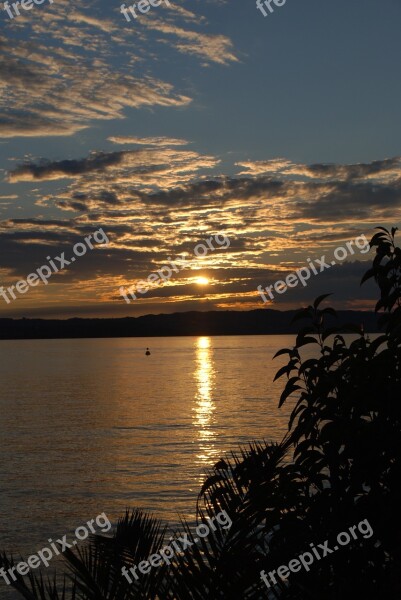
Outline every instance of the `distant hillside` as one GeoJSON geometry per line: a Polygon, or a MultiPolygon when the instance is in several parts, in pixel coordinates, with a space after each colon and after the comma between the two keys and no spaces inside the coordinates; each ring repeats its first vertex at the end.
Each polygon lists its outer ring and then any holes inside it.
{"type": "MultiPolygon", "coordinates": [[[[74,318],[66,320],[18,319],[0,319],[0,339],[41,339],[66,338],[146,337],[158,336],[231,335],[285,334],[298,332],[303,322],[290,323],[296,311],[279,311],[268,309],[259,309],[245,312],[241,311],[187,312],[170,314],[148,315],[135,318],[98,319],[74,318]]],[[[338,311],[338,321],[329,317],[328,324],[333,325],[343,325],[347,323],[363,324],[367,332],[378,332],[377,317],[374,313],[358,311],[338,311]]]]}

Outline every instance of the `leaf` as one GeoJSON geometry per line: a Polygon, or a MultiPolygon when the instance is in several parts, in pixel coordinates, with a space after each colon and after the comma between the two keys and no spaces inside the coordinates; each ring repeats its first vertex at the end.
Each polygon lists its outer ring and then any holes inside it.
{"type": "Polygon", "coordinates": [[[315,446],[315,441],[313,440],[307,439],[297,444],[297,445],[294,451],[294,457],[298,456],[301,453],[305,452],[311,446],[315,446]]]}
{"type": "Polygon", "coordinates": [[[303,308],[296,312],[294,316],[291,321],[291,324],[301,319],[310,318],[313,316],[311,312],[310,308],[303,308]]]}
{"type": "Polygon", "coordinates": [[[297,360],[292,359],[288,364],[279,369],[279,371],[277,372],[273,381],[275,381],[281,377],[282,375],[287,374],[288,377],[292,370],[297,370],[297,360]]]}
{"type": "Polygon", "coordinates": [[[369,244],[370,246],[371,247],[376,246],[380,246],[386,240],[386,236],[382,233],[376,233],[372,238],[369,244]]]}
{"type": "Polygon", "coordinates": [[[310,337],[303,337],[298,341],[297,339],[297,348],[299,348],[305,345],[312,343],[319,344],[319,342],[316,338],[310,337]]]}
{"type": "Polygon", "coordinates": [[[381,298],[376,304],[375,308],[375,312],[378,312],[381,308],[385,308],[387,304],[387,299],[385,298],[381,298]]]}
{"type": "Polygon", "coordinates": [[[376,353],[376,352],[380,346],[388,341],[388,339],[386,335],[382,335],[380,336],[371,342],[370,347],[371,352],[372,350],[372,355],[376,353]]]}
{"type": "Polygon", "coordinates": [[[308,369],[314,368],[318,363],[318,360],[314,358],[312,358],[307,360],[300,366],[299,373],[301,374],[305,372],[308,369]]]}
{"type": "Polygon", "coordinates": [[[286,399],[294,392],[300,389],[302,389],[301,386],[297,385],[289,385],[293,379],[294,378],[290,379],[280,397],[279,405],[279,409],[283,405],[286,399]]]}
{"type": "Polygon", "coordinates": [[[290,349],[282,349],[277,352],[276,353],[273,357],[274,360],[275,358],[285,354],[289,354],[289,355],[294,351],[290,349]]]}
{"type": "Polygon", "coordinates": [[[369,279],[375,276],[376,271],[374,268],[370,268],[363,276],[361,280],[360,285],[361,285],[369,279]]]}
{"type": "Polygon", "coordinates": [[[284,375],[288,373],[289,367],[290,366],[286,365],[284,366],[278,370],[275,376],[273,381],[275,381],[284,375]]]}
{"type": "Polygon", "coordinates": [[[214,470],[228,470],[228,466],[227,462],[223,459],[221,459],[213,466],[214,470]]]}
{"type": "Polygon", "coordinates": [[[313,306],[315,309],[316,310],[321,303],[322,302],[328,297],[334,294],[330,293],[328,294],[326,294],[322,295],[315,299],[313,306]]]}

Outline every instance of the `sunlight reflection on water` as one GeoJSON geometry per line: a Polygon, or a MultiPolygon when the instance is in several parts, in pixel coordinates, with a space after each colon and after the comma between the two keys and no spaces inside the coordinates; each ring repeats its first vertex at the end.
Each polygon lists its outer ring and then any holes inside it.
{"type": "MultiPolygon", "coordinates": [[[[215,371],[213,365],[213,359],[211,345],[211,339],[208,337],[200,337],[195,341],[196,347],[196,367],[194,375],[197,382],[198,387],[195,399],[194,415],[194,425],[198,432],[198,437],[201,454],[197,455],[197,464],[208,466],[217,461],[219,451],[216,447],[215,440],[217,433],[213,428],[216,406],[212,396],[215,385],[215,371]]],[[[203,482],[200,475],[199,483],[203,482]]]]}

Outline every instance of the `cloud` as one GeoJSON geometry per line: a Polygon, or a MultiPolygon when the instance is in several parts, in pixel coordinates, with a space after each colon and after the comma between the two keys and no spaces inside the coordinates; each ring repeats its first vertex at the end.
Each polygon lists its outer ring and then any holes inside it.
{"type": "Polygon", "coordinates": [[[0,133],[3,138],[26,137],[66,136],[70,136],[88,127],[86,125],[72,121],[70,122],[64,122],[55,118],[46,118],[45,116],[35,115],[21,109],[18,114],[7,114],[8,110],[2,112],[0,106],[0,133]]]}
{"type": "MultiPolygon", "coordinates": [[[[153,22],[149,20],[146,24],[149,29],[152,29],[168,35],[172,35],[183,41],[175,42],[175,48],[184,53],[198,56],[204,59],[208,62],[214,62],[225,66],[231,62],[240,62],[235,54],[232,41],[227,37],[223,35],[215,35],[186,30],[180,27],[158,22],[153,22]]],[[[162,41],[169,43],[166,39],[162,41]]]]}
{"type": "Polygon", "coordinates": [[[270,174],[271,176],[292,177],[299,177],[322,180],[354,180],[377,179],[384,181],[401,176],[401,157],[395,157],[393,158],[374,161],[370,163],[363,163],[342,165],[319,163],[308,165],[294,163],[286,159],[281,158],[264,161],[243,161],[235,164],[244,167],[246,171],[241,171],[238,175],[249,175],[270,174]]]}
{"type": "MultiPolygon", "coordinates": [[[[70,251],[73,244],[101,226],[112,241],[106,253],[91,254],[57,280],[56,295],[62,305],[65,285],[69,284],[72,294],[83,299],[94,293],[105,306],[116,300],[116,289],[145,277],[182,252],[193,255],[195,245],[219,232],[230,238],[230,248],[211,252],[198,266],[214,283],[208,291],[211,301],[221,308],[240,305],[247,308],[258,302],[256,288],[258,284],[265,286],[304,265],[307,258],[318,258],[364,233],[369,239],[372,227],[378,225],[397,225],[401,215],[401,180],[397,158],[364,165],[359,171],[345,164],[333,166],[331,178],[308,178],[268,173],[237,177],[207,176],[203,169],[216,167],[218,159],[177,147],[140,145],[140,149],[111,152],[94,152],[79,160],[43,161],[28,161],[9,172],[11,182],[28,181],[45,182],[67,177],[71,180],[38,200],[39,207],[53,205],[72,214],[73,218],[24,218],[1,221],[0,230],[0,265],[5,283],[13,283],[44,262],[43,257],[70,251]],[[363,180],[361,172],[370,175],[363,180]]],[[[369,295],[359,291],[359,279],[366,265],[360,263],[356,266],[343,266],[330,270],[308,286],[308,291],[298,290],[284,296],[280,307],[287,308],[323,291],[335,291],[342,306],[356,298],[362,307],[369,295]]],[[[195,302],[192,271],[183,271],[169,285],[149,295],[145,302],[149,312],[161,302],[178,303],[195,302]]],[[[292,163],[282,158],[270,161],[276,170],[286,171],[292,163]]]]}
{"type": "MultiPolygon", "coordinates": [[[[61,208],[74,210],[95,209],[111,203],[109,193],[113,194],[114,203],[118,203],[117,195],[122,205],[126,200],[140,198],[140,189],[149,191],[154,188],[167,189],[178,184],[193,180],[199,172],[217,165],[219,161],[215,158],[192,151],[162,146],[155,148],[144,148],[107,153],[103,152],[94,152],[86,158],[75,160],[51,161],[43,159],[36,162],[26,162],[8,172],[8,182],[13,183],[24,181],[51,181],[68,178],[75,180],[65,192],[57,193],[57,205],[61,208]]],[[[41,200],[39,205],[47,205],[46,201],[41,200]]]]}
{"type": "MultiPolygon", "coordinates": [[[[353,165],[337,165],[331,169],[338,177],[310,180],[303,177],[262,175],[235,177],[207,177],[206,170],[215,167],[219,162],[217,158],[167,145],[167,138],[160,145],[115,152],[93,152],[88,157],[76,160],[26,162],[10,171],[7,177],[10,183],[25,181],[48,181],[70,178],[73,182],[53,196],[49,194],[36,202],[43,207],[54,203],[61,209],[79,212],[107,211],[115,220],[121,211],[126,215],[130,210],[134,217],[145,210],[150,221],[167,223],[185,219],[191,229],[201,218],[206,227],[223,228],[232,227],[235,222],[245,235],[248,231],[262,232],[268,230],[288,232],[307,228],[356,222],[372,225],[372,215],[377,222],[398,218],[401,200],[401,163],[398,158],[363,165],[360,170],[375,176],[363,180],[353,165]]],[[[277,169],[287,169],[290,162],[283,159],[268,161],[277,169]]]]}
{"type": "Polygon", "coordinates": [[[275,159],[263,161],[244,161],[235,163],[237,166],[241,166],[245,168],[245,170],[238,173],[240,175],[257,175],[264,174],[279,175],[286,174],[287,169],[293,166],[292,162],[286,159],[280,158],[275,159]]]}
{"type": "Polygon", "coordinates": [[[108,138],[108,140],[116,144],[131,144],[153,146],[178,146],[187,145],[190,143],[188,141],[181,139],[172,138],[164,137],[145,137],[145,138],[130,136],[113,136],[108,138]]]}
{"type": "Polygon", "coordinates": [[[180,6],[174,2],[175,3],[170,3],[169,8],[170,10],[175,12],[186,21],[198,24],[206,22],[206,18],[202,16],[180,6]]]}
{"type": "Polygon", "coordinates": [[[31,12],[29,21],[24,25],[29,33],[26,40],[21,38],[12,27],[6,27],[5,34],[0,36],[0,135],[4,137],[62,136],[75,134],[98,120],[124,119],[126,109],[157,106],[172,107],[187,106],[191,101],[190,97],[175,92],[172,85],[151,76],[135,75],[134,56],[128,65],[125,58],[126,42],[118,33],[110,40],[110,34],[113,30],[112,22],[75,12],[66,3],[58,2],[56,8],[50,6],[46,12],[41,12],[41,19],[37,20],[37,13],[31,12]]]}
{"type": "Polygon", "coordinates": [[[107,67],[97,68],[92,61],[84,61],[78,57],[73,61],[66,61],[55,57],[50,72],[47,65],[37,63],[38,59],[32,60],[27,46],[26,53],[27,64],[22,68],[18,58],[9,51],[0,60],[0,73],[4,95],[0,103],[0,134],[5,137],[28,136],[70,135],[88,127],[92,120],[119,119],[124,118],[124,108],[136,108],[147,106],[166,106],[175,107],[187,105],[190,101],[189,97],[172,94],[172,86],[150,78],[142,79],[112,71],[107,67]]]}
{"type": "Polygon", "coordinates": [[[110,166],[119,164],[124,159],[125,152],[107,153],[95,153],[86,159],[76,160],[65,160],[56,162],[44,161],[40,164],[29,164],[21,165],[9,173],[8,181],[14,183],[19,181],[50,180],[60,179],[68,177],[75,177],[93,171],[105,169],[110,166]]]}
{"type": "Polygon", "coordinates": [[[200,58],[207,63],[226,65],[238,61],[232,42],[227,36],[187,30],[181,23],[196,23],[206,28],[206,19],[179,5],[163,10],[166,22],[150,15],[133,36],[131,27],[126,27],[117,8],[106,18],[89,2],[58,0],[56,4],[46,6],[46,10],[34,11],[6,24],[0,38],[0,135],[5,138],[24,137],[71,136],[93,125],[97,120],[126,119],[127,110],[148,107],[186,107],[192,100],[187,94],[178,92],[170,83],[153,76],[155,60],[150,61],[149,47],[161,43],[166,44],[173,50],[200,58]],[[23,26],[24,36],[19,35],[23,26]]]}
{"type": "Polygon", "coordinates": [[[99,29],[104,32],[109,33],[115,30],[116,26],[110,20],[100,19],[74,11],[69,14],[69,18],[72,22],[83,23],[99,29]]]}

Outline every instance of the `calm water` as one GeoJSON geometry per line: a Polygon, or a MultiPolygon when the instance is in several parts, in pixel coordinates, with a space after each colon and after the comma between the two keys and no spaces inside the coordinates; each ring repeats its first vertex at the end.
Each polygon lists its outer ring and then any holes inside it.
{"type": "Polygon", "coordinates": [[[294,336],[224,336],[132,339],[7,341],[0,341],[1,396],[0,401],[0,425],[2,440],[0,451],[0,548],[28,556],[45,546],[49,537],[56,538],[74,531],[76,527],[104,511],[113,522],[128,507],[137,506],[154,512],[173,525],[179,524],[180,515],[190,519],[194,516],[195,500],[205,473],[224,453],[254,439],[280,440],[286,429],[289,409],[276,409],[283,382],[272,383],[275,372],[284,362],[281,358],[272,361],[273,353],[294,341],[294,336]],[[147,345],[151,346],[151,357],[145,357],[144,351],[147,345]]]}

